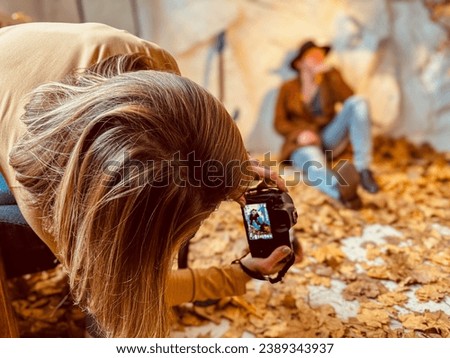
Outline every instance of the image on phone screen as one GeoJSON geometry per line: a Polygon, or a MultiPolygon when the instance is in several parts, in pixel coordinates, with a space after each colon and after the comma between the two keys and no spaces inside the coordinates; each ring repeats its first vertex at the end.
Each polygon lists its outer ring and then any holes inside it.
{"type": "Polygon", "coordinates": [[[248,232],[249,240],[273,239],[268,211],[265,203],[259,203],[255,204],[249,204],[244,207],[244,216],[247,223],[248,232]]]}

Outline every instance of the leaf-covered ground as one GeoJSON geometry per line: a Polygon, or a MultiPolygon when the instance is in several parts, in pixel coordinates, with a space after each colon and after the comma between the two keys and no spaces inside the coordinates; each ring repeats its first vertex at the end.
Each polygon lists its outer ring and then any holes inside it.
{"type": "MultiPolygon", "coordinates": [[[[251,281],[244,296],[223,299],[213,305],[203,307],[189,303],[176,308],[173,327],[174,337],[201,337],[205,336],[228,337],[254,336],[259,337],[450,337],[450,155],[438,154],[426,146],[416,147],[404,141],[377,138],[375,142],[376,151],[373,168],[382,190],[374,196],[361,191],[364,207],[360,212],[345,209],[316,190],[301,183],[289,188],[300,217],[293,231],[303,245],[305,256],[304,261],[291,268],[282,283],[273,285],[259,281],[251,281]]],[[[84,335],[84,315],[66,298],[68,291],[64,276],[60,270],[55,270],[11,280],[10,284],[22,336],[44,337],[49,336],[79,337],[84,335]]],[[[189,255],[190,267],[204,267],[229,263],[246,251],[246,241],[239,206],[233,203],[224,203],[204,224],[194,239],[189,255]]]]}
{"type": "MultiPolygon", "coordinates": [[[[178,310],[178,330],[174,335],[239,337],[244,336],[272,337],[448,337],[450,333],[450,168],[447,157],[434,153],[429,147],[415,147],[402,140],[377,139],[375,145],[374,171],[381,187],[381,192],[373,195],[360,191],[365,207],[359,211],[345,209],[314,189],[303,184],[289,188],[300,216],[294,234],[304,246],[305,260],[290,270],[281,284],[271,284],[252,280],[246,296],[221,300],[216,306],[204,307],[187,305],[178,310]]],[[[239,209],[236,204],[224,203],[205,224],[197,235],[191,250],[191,266],[196,267],[229,263],[246,250],[246,242],[239,209]]]]}

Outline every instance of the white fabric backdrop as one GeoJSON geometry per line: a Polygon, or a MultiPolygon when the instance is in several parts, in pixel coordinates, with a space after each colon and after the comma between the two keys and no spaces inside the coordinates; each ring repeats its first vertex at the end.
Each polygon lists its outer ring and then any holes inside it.
{"type": "Polygon", "coordinates": [[[428,142],[439,150],[450,152],[450,50],[448,38],[444,28],[431,21],[428,13],[421,0],[282,0],[82,0],[0,0],[0,12],[26,11],[36,21],[93,21],[104,22],[129,31],[159,44],[170,51],[176,58],[184,75],[207,87],[214,94],[218,95],[218,54],[216,50],[216,36],[226,29],[226,45],[224,53],[225,75],[225,105],[237,121],[249,149],[255,152],[278,151],[282,139],[272,129],[273,109],[280,83],[294,75],[287,65],[302,41],[312,38],[321,44],[331,43],[334,50],[329,60],[342,70],[344,76],[357,92],[369,98],[374,124],[374,132],[395,136],[405,136],[417,143],[428,142]]]}

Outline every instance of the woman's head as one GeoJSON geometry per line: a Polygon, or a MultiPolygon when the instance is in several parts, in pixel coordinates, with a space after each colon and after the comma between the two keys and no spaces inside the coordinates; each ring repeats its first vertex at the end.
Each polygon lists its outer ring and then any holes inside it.
{"type": "Polygon", "coordinates": [[[302,70],[310,70],[314,68],[318,65],[322,64],[326,57],[325,52],[322,48],[317,47],[309,49],[306,53],[305,53],[301,59],[297,61],[297,69],[302,70]]]}
{"type": "Polygon", "coordinates": [[[46,228],[55,238],[59,257],[67,270],[75,298],[94,314],[109,336],[162,336],[167,334],[166,307],[163,293],[174,253],[182,243],[194,234],[200,224],[222,200],[239,197],[245,189],[247,154],[238,130],[223,106],[210,94],[192,81],[174,74],[152,71],[127,72],[129,65],[119,69],[113,66],[129,62],[119,58],[106,66],[96,66],[93,71],[77,75],[66,82],[43,85],[35,91],[23,117],[28,130],[26,135],[16,146],[11,156],[11,163],[16,170],[18,179],[31,194],[35,205],[43,209],[46,228]]]}
{"type": "Polygon", "coordinates": [[[306,70],[307,71],[322,63],[332,47],[328,46],[319,46],[313,41],[310,40],[305,42],[301,45],[297,54],[291,62],[291,68],[298,72],[302,70],[306,70]]]}

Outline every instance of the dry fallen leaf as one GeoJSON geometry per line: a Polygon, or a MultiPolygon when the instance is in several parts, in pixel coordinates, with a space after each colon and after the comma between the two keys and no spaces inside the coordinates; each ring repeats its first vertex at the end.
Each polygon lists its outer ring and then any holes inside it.
{"type": "Polygon", "coordinates": [[[430,300],[438,302],[440,301],[447,296],[450,292],[449,288],[441,285],[435,284],[428,284],[430,285],[425,285],[416,290],[415,296],[421,301],[428,301],[430,300]]]}
{"type": "Polygon", "coordinates": [[[314,251],[312,254],[316,259],[320,263],[325,263],[330,266],[334,268],[338,266],[342,262],[345,257],[345,255],[342,251],[337,243],[330,243],[330,244],[322,246],[314,251]]]}
{"type": "Polygon", "coordinates": [[[381,293],[386,292],[386,288],[380,283],[375,281],[363,280],[359,280],[354,282],[347,285],[343,292],[343,297],[347,300],[351,301],[352,300],[366,298],[373,299],[378,297],[381,293]]]}
{"type": "Polygon", "coordinates": [[[360,313],[357,315],[357,319],[361,322],[365,324],[370,327],[380,328],[384,325],[390,324],[389,323],[389,316],[387,312],[385,310],[381,309],[375,309],[371,310],[367,309],[362,309],[360,313]]]}

